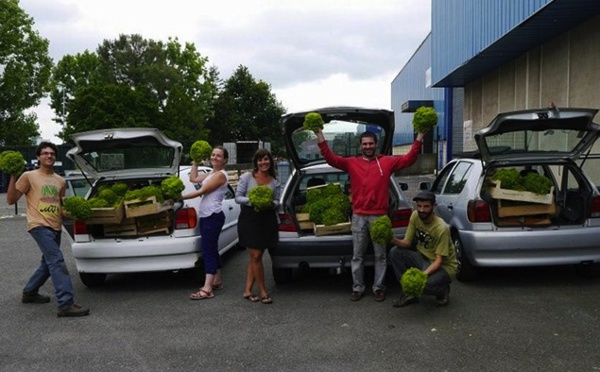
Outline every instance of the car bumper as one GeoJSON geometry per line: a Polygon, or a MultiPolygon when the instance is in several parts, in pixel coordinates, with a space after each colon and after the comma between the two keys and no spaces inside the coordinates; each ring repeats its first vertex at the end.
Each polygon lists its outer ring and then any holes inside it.
{"type": "Polygon", "coordinates": [[[537,266],[578,264],[584,262],[600,262],[600,228],[580,228],[553,230],[544,229],[538,230],[500,231],[459,231],[464,252],[473,266],[492,267],[537,266]]]}
{"type": "Polygon", "coordinates": [[[171,237],[156,239],[149,238],[112,240],[98,240],[87,243],[73,243],[72,248],[73,255],[78,272],[93,273],[126,273],[137,272],[166,271],[193,268],[201,256],[200,249],[201,245],[200,237],[175,238],[171,237]]]}

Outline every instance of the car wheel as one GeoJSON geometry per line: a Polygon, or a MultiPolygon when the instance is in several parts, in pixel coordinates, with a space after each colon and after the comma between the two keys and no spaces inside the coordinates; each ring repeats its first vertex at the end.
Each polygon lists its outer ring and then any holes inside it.
{"type": "Polygon", "coordinates": [[[273,278],[274,278],[275,283],[279,284],[283,284],[288,283],[292,280],[292,275],[293,273],[291,268],[280,268],[272,267],[273,278]]]}
{"type": "Polygon", "coordinates": [[[600,264],[596,263],[583,263],[575,265],[575,271],[577,275],[583,278],[590,279],[596,278],[596,277],[600,276],[600,264]]]}
{"type": "Polygon", "coordinates": [[[456,253],[458,263],[458,267],[456,276],[457,280],[462,281],[471,281],[476,280],[479,274],[479,270],[474,266],[470,263],[464,251],[464,247],[459,237],[457,235],[453,237],[456,253]]]}
{"type": "Polygon", "coordinates": [[[79,273],[80,279],[84,285],[91,288],[96,287],[102,286],[104,284],[107,274],[99,273],[79,273]]]}

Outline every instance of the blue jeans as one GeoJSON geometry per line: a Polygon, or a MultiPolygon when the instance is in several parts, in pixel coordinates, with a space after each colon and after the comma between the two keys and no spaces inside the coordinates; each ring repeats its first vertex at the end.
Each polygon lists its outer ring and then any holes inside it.
{"type": "MultiPolygon", "coordinates": [[[[426,259],[418,252],[405,248],[393,247],[390,253],[390,260],[394,269],[398,282],[406,270],[413,267],[421,270],[425,270],[429,266],[431,262],[426,259]]],[[[429,295],[442,295],[451,282],[451,279],[446,270],[441,267],[432,274],[428,276],[426,285],[423,293],[429,295]]]]}
{"type": "Polygon", "coordinates": [[[60,249],[61,236],[61,232],[45,227],[36,227],[29,231],[42,253],[42,258],[40,264],[27,283],[24,288],[24,292],[33,293],[37,293],[40,287],[46,282],[48,278],[51,278],[55,291],[58,307],[63,308],[73,304],[73,287],[63,255],[60,249]]]}
{"type": "Polygon", "coordinates": [[[200,219],[202,257],[205,265],[205,273],[213,275],[217,273],[217,270],[222,268],[222,262],[218,250],[218,243],[221,231],[225,221],[225,216],[222,211],[200,219]]]}
{"type": "MultiPolygon", "coordinates": [[[[370,224],[380,216],[376,215],[359,215],[353,214],[352,218],[353,256],[351,262],[351,269],[353,282],[352,291],[363,293],[365,289],[364,278],[364,259],[370,238],[370,224]]],[[[372,288],[373,292],[378,290],[385,291],[386,289],[384,282],[385,278],[387,265],[386,254],[386,246],[378,244],[373,242],[374,256],[374,282],[372,288]]]]}

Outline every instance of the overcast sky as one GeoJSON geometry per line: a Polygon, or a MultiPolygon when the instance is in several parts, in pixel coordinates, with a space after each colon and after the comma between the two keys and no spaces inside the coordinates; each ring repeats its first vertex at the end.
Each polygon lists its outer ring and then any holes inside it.
{"type": "MultiPolygon", "coordinates": [[[[221,78],[227,79],[240,64],[246,66],[254,77],[270,84],[273,92],[289,112],[334,105],[350,105],[390,109],[391,82],[406,63],[430,31],[431,0],[225,0],[213,1],[181,0],[20,0],[20,6],[35,22],[34,28],[50,42],[50,53],[56,64],[64,55],[96,50],[103,40],[114,40],[121,34],[138,34],[147,39],[166,41],[168,37],[177,37],[181,43],[194,43],[198,52],[219,70],[221,78]]],[[[51,120],[53,113],[44,100],[37,112],[43,138],[58,141],[54,136],[61,128],[51,120]]]]}

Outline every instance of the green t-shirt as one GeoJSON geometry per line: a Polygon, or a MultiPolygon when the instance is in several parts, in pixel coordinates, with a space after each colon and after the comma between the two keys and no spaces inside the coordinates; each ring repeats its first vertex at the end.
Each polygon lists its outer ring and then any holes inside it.
{"type": "Polygon", "coordinates": [[[451,278],[455,277],[458,265],[457,261],[455,248],[451,238],[450,231],[447,225],[440,217],[436,216],[431,223],[426,224],[418,217],[418,212],[414,211],[411,216],[410,221],[405,236],[408,241],[416,241],[417,250],[429,261],[433,262],[438,254],[443,257],[442,268],[444,268],[451,278]]]}

